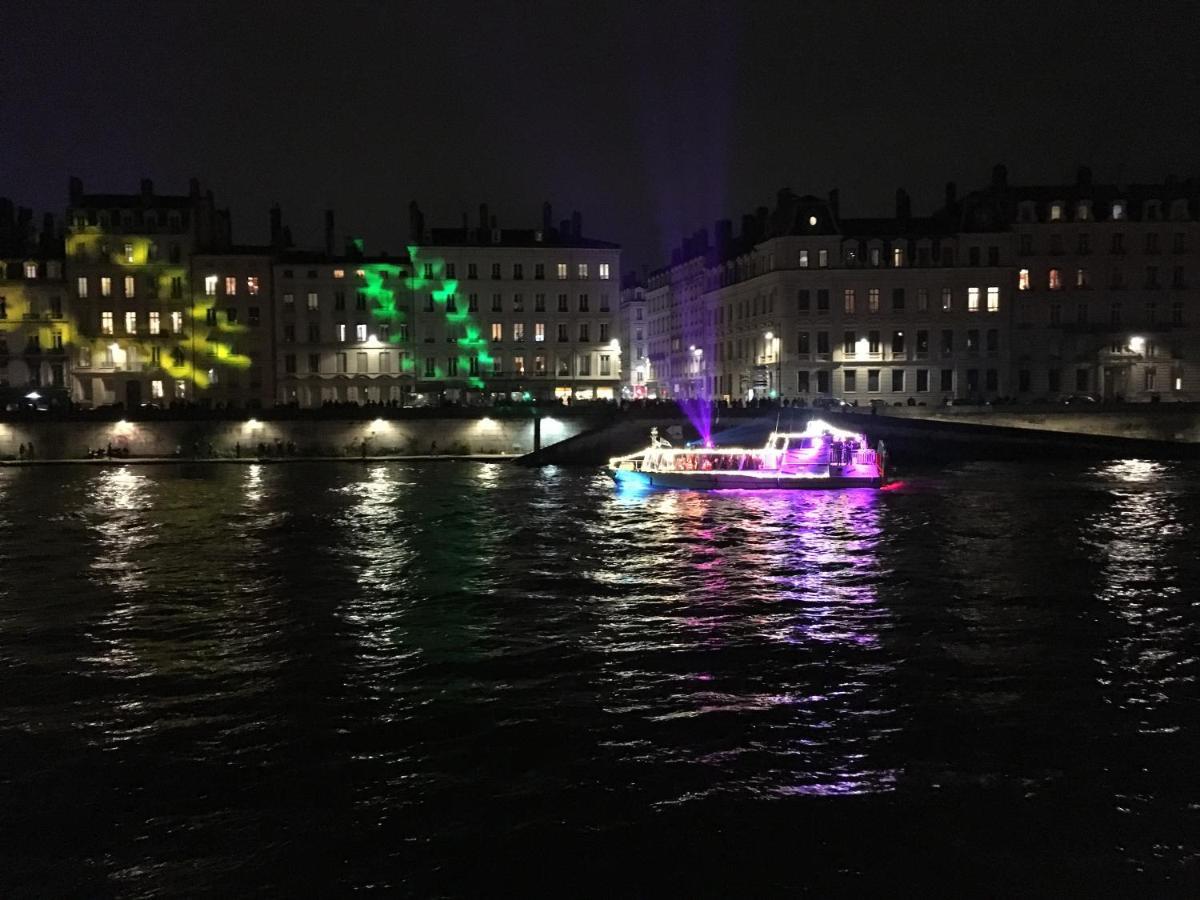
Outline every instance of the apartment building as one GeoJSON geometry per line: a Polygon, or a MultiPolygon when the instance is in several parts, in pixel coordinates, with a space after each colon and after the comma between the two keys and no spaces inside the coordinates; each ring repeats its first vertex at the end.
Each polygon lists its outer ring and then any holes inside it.
{"type": "Polygon", "coordinates": [[[647,350],[648,321],[646,317],[646,299],[644,287],[632,277],[624,281],[621,293],[620,316],[620,335],[623,365],[622,372],[622,396],[627,399],[645,399],[648,395],[649,366],[647,350]]]}
{"type": "Polygon", "coordinates": [[[137,194],[87,194],[78,178],[70,179],[65,246],[65,272],[70,293],[71,313],[77,329],[70,379],[72,399],[84,406],[122,403],[130,407],[197,401],[205,398],[211,359],[207,349],[206,304],[193,294],[192,257],[198,253],[229,245],[229,213],[216,210],[211,192],[202,194],[194,178],[186,195],[157,195],[150,180],[143,180],[137,194]]]}
{"type": "Polygon", "coordinates": [[[541,228],[503,229],[483,204],[476,227],[425,229],[421,212],[414,204],[410,209],[414,274],[414,331],[417,389],[420,394],[448,397],[532,397],[536,399],[614,399],[620,396],[622,361],[618,335],[620,292],[620,247],[615,243],[584,237],[579,213],[553,227],[549,203],[544,205],[541,228]]]}
{"type": "Polygon", "coordinates": [[[0,198],[0,404],[5,406],[26,401],[38,404],[61,403],[67,399],[68,348],[73,337],[73,324],[67,316],[62,254],[62,238],[51,216],[46,216],[39,230],[34,224],[32,212],[27,209],[17,209],[8,198],[0,198]]]}

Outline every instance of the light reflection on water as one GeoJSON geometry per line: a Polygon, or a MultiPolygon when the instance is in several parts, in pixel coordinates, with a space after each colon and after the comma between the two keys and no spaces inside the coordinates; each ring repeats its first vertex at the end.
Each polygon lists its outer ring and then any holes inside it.
{"type": "Polygon", "coordinates": [[[740,813],[726,840],[746,854],[803,818],[815,829],[846,827],[874,853],[952,843],[974,826],[963,811],[985,803],[1013,834],[1031,807],[1055,826],[1086,829],[1089,864],[1067,869],[1075,878],[1169,869],[1197,852],[1184,763],[1200,750],[1190,719],[1197,672],[1199,471],[1165,463],[1126,462],[1089,467],[967,466],[913,478],[898,492],[627,492],[593,473],[484,464],[204,467],[0,472],[0,518],[29,525],[0,534],[0,560],[25,560],[0,587],[0,670],[10,699],[0,714],[0,762],[39,764],[8,792],[9,819],[78,822],[47,891],[89,894],[105,878],[134,893],[257,888],[443,887],[412,873],[452,870],[464,847],[503,846],[509,831],[534,846],[558,833],[598,834],[617,856],[627,828],[704,836],[691,821],[740,813]],[[887,816],[901,803],[915,806],[899,831],[887,816]],[[66,799],[84,789],[97,796],[81,813],[66,799]],[[247,837],[286,835],[265,845],[247,837]]]}

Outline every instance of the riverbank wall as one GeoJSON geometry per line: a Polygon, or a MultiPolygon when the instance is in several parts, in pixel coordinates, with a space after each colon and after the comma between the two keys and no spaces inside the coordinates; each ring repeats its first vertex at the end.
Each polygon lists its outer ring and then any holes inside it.
{"type": "Polygon", "coordinates": [[[16,460],[30,457],[41,460],[86,458],[90,449],[135,457],[235,458],[241,456],[361,457],[370,456],[506,455],[516,457],[535,450],[535,439],[543,445],[569,438],[592,425],[591,417],[541,416],[537,436],[533,415],[508,417],[495,416],[346,419],[254,419],[247,421],[209,420],[133,420],[99,421],[29,420],[0,422],[0,459],[16,460]]]}

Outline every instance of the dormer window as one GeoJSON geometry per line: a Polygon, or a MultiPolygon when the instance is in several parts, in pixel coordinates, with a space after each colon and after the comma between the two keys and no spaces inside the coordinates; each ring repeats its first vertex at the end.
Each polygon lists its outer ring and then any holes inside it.
{"type": "Polygon", "coordinates": [[[1111,218],[1114,220],[1121,220],[1125,219],[1126,213],[1126,209],[1124,201],[1117,201],[1112,204],[1111,211],[1111,218]]]}
{"type": "Polygon", "coordinates": [[[1050,204],[1050,221],[1061,221],[1063,217],[1063,204],[1058,202],[1050,204]]]}
{"type": "Polygon", "coordinates": [[[1021,222],[1026,223],[1030,223],[1035,220],[1034,209],[1034,205],[1029,202],[1020,203],[1019,213],[1018,217],[1021,222]]]}
{"type": "Polygon", "coordinates": [[[1091,214],[1090,203],[1085,201],[1078,203],[1076,211],[1076,218],[1080,221],[1087,221],[1091,219],[1091,214]]]}
{"type": "Polygon", "coordinates": [[[1171,203],[1171,218],[1174,220],[1186,220],[1188,217],[1188,201],[1185,199],[1177,199],[1171,203]]]}
{"type": "Polygon", "coordinates": [[[903,267],[905,264],[905,254],[903,248],[897,247],[892,250],[892,261],[893,267],[903,267]]]}
{"type": "Polygon", "coordinates": [[[1145,205],[1145,218],[1149,221],[1158,221],[1161,217],[1161,203],[1157,200],[1150,200],[1145,205]]]}

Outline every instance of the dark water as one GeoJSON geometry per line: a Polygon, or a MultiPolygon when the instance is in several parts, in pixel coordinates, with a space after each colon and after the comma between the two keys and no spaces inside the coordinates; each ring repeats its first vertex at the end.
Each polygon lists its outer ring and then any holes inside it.
{"type": "Polygon", "coordinates": [[[0,469],[0,885],[6,893],[94,896],[345,894],[360,888],[419,895],[493,895],[514,884],[533,894],[897,893],[938,886],[996,895],[1015,892],[1183,895],[1196,890],[1200,859],[1200,467],[1131,462],[1051,467],[983,463],[914,475],[895,492],[619,495],[602,475],[475,464],[0,469]]]}

